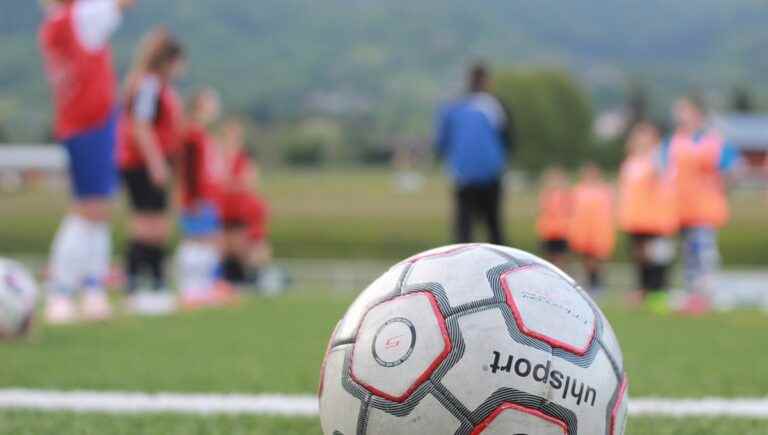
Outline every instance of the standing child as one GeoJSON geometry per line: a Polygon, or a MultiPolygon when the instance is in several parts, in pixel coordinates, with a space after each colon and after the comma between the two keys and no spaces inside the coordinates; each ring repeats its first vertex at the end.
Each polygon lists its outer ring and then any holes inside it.
{"type": "Polygon", "coordinates": [[[678,230],[678,220],[674,184],[672,178],[668,172],[661,171],[659,148],[660,138],[658,130],[652,123],[642,122],[635,126],[630,134],[627,148],[628,154],[620,170],[619,221],[621,229],[629,235],[631,247],[631,256],[636,267],[637,281],[640,299],[645,301],[650,310],[659,314],[664,314],[669,310],[667,297],[668,269],[674,257],[674,245],[671,238],[678,230]]]}
{"type": "Polygon", "coordinates": [[[677,195],[676,201],[683,244],[685,271],[685,282],[688,295],[681,309],[692,314],[697,314],[708,309],[712,299],[727,298],[727,293],[713,287],[713,280],[720,267],[720,254],[718,246],[718,231],[729,222],[730,216],[726,186],[728,177],[740,171],[741,159],[739,151],[716,130],[708,125],[706,109],[701,98],[687,97],[679,99],[673,109],[676,125],[675,132],[663,142],[661,148],[662,162],[666,170],[674,177],[677,195]]]}
{"type": "Polygon", "coordinates": [[[198,92],[192,97],[188,106],[189,120],[183,142],[181,156],[181,191],[183,210],[180,224],[183,236],[177,255],[178,269],[178,281],[182,298],[182,305],[187,308],[195,308],[207,305],[215,305],[228,302],[231,298],[231,294],[226,287],[219,285],[218,278],[220,262],[220,242],[221,234],[220,215],[217,203],[220,181],[223,176],[223,167],[219,152],[208,132],[209,128],[220,116],[220,100],[218,95],[213,89],[205,88],[198,92]]]}
{"type": "Polygon", "coordinates": [[[225,279],[231,283],[240,284],[254,281],[258,276],[258,272],[271,261],[272,252],[267,236],[268,208],[265,200],[256,193],[258,181],[258,169],[251,161],[245,148],[245,130],[243,122],[235,118],[231,118],[223,124],[222,136],[225,176],[220,197],[220,205],[224,226],[224,254],[223,271],[225,279]]]}
{"type": "Polygon", "coordinates": [[[568,235],[571,210],[571,193],[566,172],[560,167],[552,167],[545,172],[542,179],[542,188],[539,201],[539,216],[537,222],[537,229],[542,249],[547,260],[559,267],[563,267],[568,251],[568,235]]]}
{"type": "Polygon", "coordinates": [[[108,272],[111,254],[110,224],[112,200],[117,182],[117,169],[114,163],[117,117],[117,76],[113,65],[110,39],[119,26],[124,10],[133,5],[134,0],[48,0],[46,14],[40,31],[40,46],[44,56],[46,71],[52,90],[55,112],[55,135],[67,151],[72,191],[71,207],[66,218],[62,221],[52,245],[49,267],[48,298],[45,314],[48,323],[58,324],[75,322],[81,314],[87,320],[100,320],[110,317],[112,312],[105,290],[105,279],[108,272]],[[81,309],[76,308],[74,298],[84,288],[81,309]]]}
{"type": "Polygon", "coordinates": [[[132,215],[130,221],[130,239],[126,255],[127,281],[127,291],[130,296],[129,309],[141,314],[162,314],[175,310],[175,298],[167,289],[165,273],[166,246],[170,234],[169,209],[169,191],[172,176],[171,163],[178,150],[183,130],[183,109],[173,85],[174,80],[180,77],[184,69],[184,55],[182,46],[171,36],[161,30],[151,34],[141,48],[127,83],[125,108],[121,121],[119,135],[119,163],[128,195],[132,215]],[[146,284],[140,280],[146,273],[151,280],[146,284]]]}
{"type": "Polygon", "coordinates": [[[571,249],[582,257],[588,281],[588,290],[593,294],[600,294],[604,289],[604,283],[602,273],[602,265],[613,253],[615,242],[615,223],[613,205],[613,188],[603,180],[602,172],[596,164],[588,163],[582,168],[580,180],[573,190],[573,209],[569,232],[569,244],[571,249]]]}

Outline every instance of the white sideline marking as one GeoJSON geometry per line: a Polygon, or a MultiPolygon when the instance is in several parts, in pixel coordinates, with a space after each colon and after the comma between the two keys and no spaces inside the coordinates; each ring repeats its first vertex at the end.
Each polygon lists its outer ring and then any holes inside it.
{"type": "Polygon", "coordinates": [[[155,394],[116,392],[102,392],[78,391],[68,392],[9,389],[0,391],[0,409],[19,409],[57,411],[122,413],[132,414],[151,413],[175,413],[204,415],[221,414],[239,414],[293,416],[316,416],[319,410],[316,397],[310,396],[187,394],[161,393],[155,394]]]}
{"type": "Polygon", "coordinates": [[[713,398],[698,399],[680,399],[646,398],[630,399],[629,406],[630,415],[636,416],[697,417],[731,417],[764,419],[768,418],[768,398],[761,399],[757,398],[713,398]]]}
{"type": "MultiPolygon", "coordinates": [[[[317,400],[313,395],[245,395],[160,393],[156,394],[113,392],[76,391],[68,392],[19,389],[0,389],[0,409],[14,409],[92,413],[136,414],[155,413],[171,413],[205,415],[224,414],[263,415],[302,417],[317,416],[319,411],[317,400]]],[[[744,398],[665,399],[661,398],[637,398],[630,401],[630,414],[634,416],[677,417],[727,417],[768,419],[768,399],[744,398]]]]}

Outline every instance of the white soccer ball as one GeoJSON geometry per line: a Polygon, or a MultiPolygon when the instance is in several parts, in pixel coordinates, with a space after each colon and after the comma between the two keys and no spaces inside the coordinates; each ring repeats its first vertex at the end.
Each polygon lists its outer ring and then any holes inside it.
{"type": "Polygon", "coordinates": [[[429,251],[396,265],[374,282],[354,302],[332,335],[321,374],[320,403],[322,427],[325,435],[451,435],[455,434],[482,435],[622,435],[627,415],[628,391],[622,356],[616,336],[602,312],[571,278],[549,263],[523,251],[492,245],[454,245],[429,251]]]}
{"type": "Polygon", "coordinates": [[[11,260],[0,258],[0,338],[12,338],[22,335],[28,331],[34,315],[38,294],[38,288],[34,278],[22,264],[11,260]]]}

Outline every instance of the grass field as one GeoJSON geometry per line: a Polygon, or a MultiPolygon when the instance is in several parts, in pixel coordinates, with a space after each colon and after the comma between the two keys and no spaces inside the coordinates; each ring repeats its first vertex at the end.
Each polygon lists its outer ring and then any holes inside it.
{"type": "MultiPolygon", "coordinates": [[[[447,179],[437,174],[429,175],[423,190],[416,193],[397,192],[391,173],[385,171],[338,170],[313,172],[278,172],[264,176],[264,192],[271,202],[273,214],[272,235],[278,257],[363,258],[400,258],[450,241],[451,194],[447,179]]],[[[0,253],[42,253],[46,251],[66,202],[66,192],[57,193],[43,192],[28,192],[0,197],[4,225],[0,226],[0,253]]],[[[725,261],[731,264],[768,264],[768,233],[765,228],[768,217],[766,196],[759,192],[737,192],[733,197],[734,221],[722,232],[721,243],[725,261]]],[[[536,192],[507,190],[506,206],[507,226],[511,244],[527,250],[537,250],[533,229],[536,210],[536,192]]],[[[621,246],[617,251],[618,258],[623,258],[625,250],[621,246]]]]}
{"type": "MultiPolygon", "coordinates": [[[[0,388],[195,393],[261,393],[314,394],[327,335],[355,295],[301,282],[300,287],[276,299],[250,298],[231,310],[188,313],[160,319],[121,318],[104,325],[36,329],[28,341],[0,344],[0,388]]],[[[272,236],[278,258],[386,259],[401,258],[450,240],[450,191],[443,177],[429,176],[423,192],[399,193],[390,174],[383,172],[286,172],[267,175],[264,188],[273,208],[272,236]]],[[[715,314],[698,318],[656,317],[609,302],[605,309],[621,340],[633,396],[675,398],[734,397],[763,397],[768,395],[768,353],[763,350],[768,323],[768,316],[758,312],[715,314]]],[[[0,434],[138,434],[202,434],[305,435],[321,433],[317,419],[243,416],[120,415],[51,413],[34,411],[0,411],[0,434]]],[[[38,258],[45,252],[66,203],[67,194],[33,191],[0,197],[0,255],[29,255],[38,258]]],[[[720,238],[726,263],[768,266],[767,200],[757,192],[740,192],[733,197],[734,221],[720,238]]],[[[631,419],[628,435],[768,435],[768,421],[740,419],[670,419],[643,417],[631,419]]],[[[507,192],[508,234],[514,245],[529,250],[537,249],[533,228],[536,205],[535,192],[507,192]]],[[[123,238],[124,208],[118,211],[118,242],[123,238]]],[[[610,279],[617,275],[626,284],[626,270],[614,267],[610,279]]],[[[622,259],[625,250],[620,246],[616,254],[622,259]]]]}
{"type": "MultiPolygon", "coordinates": [[[[161,319],[123,318],[99,327],[78,326],[40,329],[26,342],[0,345],[0,388],[14,387],[69,390],[110,390],[156,392],[279,393],[311,394],[316,390],[319,366],[328,334],[353,297],[319,290],[298,290],[277,299],[251,298],[235,309],[189,313],[161,319]]],[[[616,306],[605,309],[622,342],[633,395],[672,397],[739,396],[762,397],[768,393],[768,354],[760,349],[768,326],[768,315],[747,312],[713,315],[696,319],[656,318],[641,312],[630,312],[616,306]]],[[[267,418],[250,416],[202,417],[163,415],[119,416],[0,411],[0,434],[320,434],[316,419],[267,418]]],[[[768,421],[638,418],[631,420],[629,435],[686,434],[768,434],[768,421]]]]}
{"type": "MultiPolygon", "coordinates": [[[[301,419],[289,421],[274,418],[242,417],[223,416],[206,418],[202,417],[165,415],[155,416],[123,416],[118,418],[102,415],[78,415],[63,413],[45,414],[26,412],[0,413],[0,433],[25,435],[31,434],[92,435],[130,435],[143,434],[178,435],[320,435],[321,431],[318,422],[313,419],[301,419]]],[[[659,419],[631,419],[626,435],[766,435],[766,422],[757,420],[711,419],[673,420],[659,419]]]]}

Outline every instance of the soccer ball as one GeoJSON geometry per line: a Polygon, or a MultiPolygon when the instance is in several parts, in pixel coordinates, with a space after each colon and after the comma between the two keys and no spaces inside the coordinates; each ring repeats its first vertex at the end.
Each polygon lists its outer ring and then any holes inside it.
{"type": "Polygon", "coordinates": [[[23,265],[14,261],[0,258],[0,338],[12,338],[20,336],[27,332],[31,324],[35,311],[38,294],[37,284],[32,276],[23,265]]]}
{"type": "Polygon", "coordinates": [[[474,244],[449,246],[421,254],[396,265],[370,285],[353,304],[332,334],[322,370],[319,394],[322,426],[325,435],[441,435],[446,434],[623,435],[627,415],[628,387],[620,346],[605,316],[572,279],[551,264],[523,251],[492,245],[474,244]]]}

